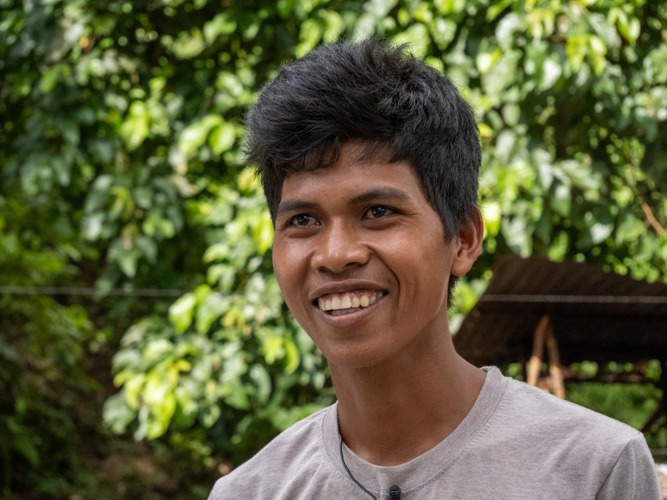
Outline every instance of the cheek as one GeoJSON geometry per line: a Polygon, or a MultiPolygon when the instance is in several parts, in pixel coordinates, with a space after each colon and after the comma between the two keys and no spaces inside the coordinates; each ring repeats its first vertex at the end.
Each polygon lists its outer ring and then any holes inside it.
{"type": "Polygon", "coordinates": [[[276,277],[287,306],[298,319],[298,310],[302,305],[302,296],[304,292],[304,288],[306,276],[304,270],[307,266],[307,261],[299,258],[298,252],[295,252],[292,246],[279,243],[274,243],[273,256],[273,266],[276,277]]]}
{"type": "Polygon", "coordinates": [[[389,242],[385,248],[394,250],[386,253],[386,263],[397,277],[399,286],[399,305],[407,308],[415,313],[408,315],[413,319],[421,317],[425,319],[437,312],[446,301],[446,293],[451,267],[451,258],[444,243],[433,238],[421,244],[405,245],[406,238],[399,242],[389,242]]]}
{"type": "Polygon", "coordinates": [[[273,246],[273,253],[272,257],[273,269],[279,285],[285,299],[288,300],[292,286],[290,282],[290,278],[292,274],[289,269],[289,265],[290,261],[287,250],[284,245],[281,244],[276,241],[273,246]]]}

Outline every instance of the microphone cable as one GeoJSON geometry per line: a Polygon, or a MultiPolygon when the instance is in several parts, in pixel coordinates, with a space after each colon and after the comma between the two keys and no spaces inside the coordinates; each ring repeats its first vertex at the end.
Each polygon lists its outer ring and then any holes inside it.
{"type": "Polygon", "coordinates": [[[366,493],[374,500],[377,500],[377,497],[364,487],[360,482],[356,480],[347,466],[344,459],[343,452],[343,446],[342,437],[339,432],[339,441],[340,447],[339,445],[341,459],[342,463],[350,478],[355,483],[366,493]]]}
{"type": "MultiPolygon", "coordinates": [[[[339,432],[339,440],[341,461],[344,467],[352,481],[358,485],[362,490],[375,500],[378,499],[358,481],[356,480],[347,466],[344,459],[343,450],[343,446],[342,437],[339,432]]],[[[394,484],[390,488],[389,494],[391,500],[400,500],[402,492],[399,486],[394,484]]]]}

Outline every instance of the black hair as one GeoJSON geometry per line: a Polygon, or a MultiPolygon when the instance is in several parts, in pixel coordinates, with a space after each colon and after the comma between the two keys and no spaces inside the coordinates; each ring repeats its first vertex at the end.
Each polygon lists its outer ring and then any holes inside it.
{"type": "MultiPolygon", "coordinates": [[[[474,113],[449,79],[408,53],[405,46],[393,46],[376,38],[354,43],[344,42],[321,46],[283,68],[275,79],[263,88],[256,104],[251,107],[246,117],[248,160],[257,165],[274,224],[281,197],[283,182],[290,173],[329,167],[337,161],[340,144],[350,139],[359,139],[365,142],[370,153],[388,149],[390,162],[408,161],[420,180],[427,199],[441,218],[447,243],[455,236],[460,225],[472,212],[477,204],[478,175],[481,153],[474,113]]],[[[455,281],[452,276],[449,292],[455,281]]]]}

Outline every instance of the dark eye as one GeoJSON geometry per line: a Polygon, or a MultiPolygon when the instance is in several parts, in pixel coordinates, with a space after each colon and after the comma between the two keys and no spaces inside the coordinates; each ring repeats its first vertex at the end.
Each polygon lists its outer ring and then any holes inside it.
{"type": "Polygon", "coordinates": [[[315,220],[312,216],[305,214],[300,214],[293,217],[290,221],[290,225],[295,226],[303,227],[311,225],[315,220]]]}
{"type": "Polygon", "coordinates": [[[386,216],[391,213],[391,209],[383,206],[373,206],[367,211],[366,216],[373,219],[381,218],[386,216]]]}

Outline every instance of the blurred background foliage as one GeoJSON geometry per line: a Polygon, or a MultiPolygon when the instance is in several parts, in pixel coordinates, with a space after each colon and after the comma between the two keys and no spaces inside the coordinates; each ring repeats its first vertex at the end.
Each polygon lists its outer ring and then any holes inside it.
{"type": "MultiPolygon", "coordinates": [[[[6,498],[205,498],[215,478],[252,455],[275,434],[334,399],[323,357],[287,312],[271,269],[272,224],[257,180],[242,158],[243,114],[263,84],[276,75],[282,63],[303,55],[320,43],[377,35],[410,45],[413,54],[450,76],[477,111],[484,157],[479,191],[486,232],[484,252],[475,268],[459,285],[452,319],[454,330],[485,288],[497,258],[510,253],[597,264],[602,268],[650,281],[667,279],[667,152],[667,3],[641,0],[367,0],[152,0],[146,1],[0,0],[0,285],[94,287],[94,295],[0,294],[0,495],[6,498]],[[133,290],[176,289],[177,297],[131,295],[133,290]]],[[[570,388],[571,399],[640,427],[655,407],[661,391],[652,387],[590,386],[570,388]]],[[[647,436],[652,446],[666,446],[665,432],[647,436]]]]}

